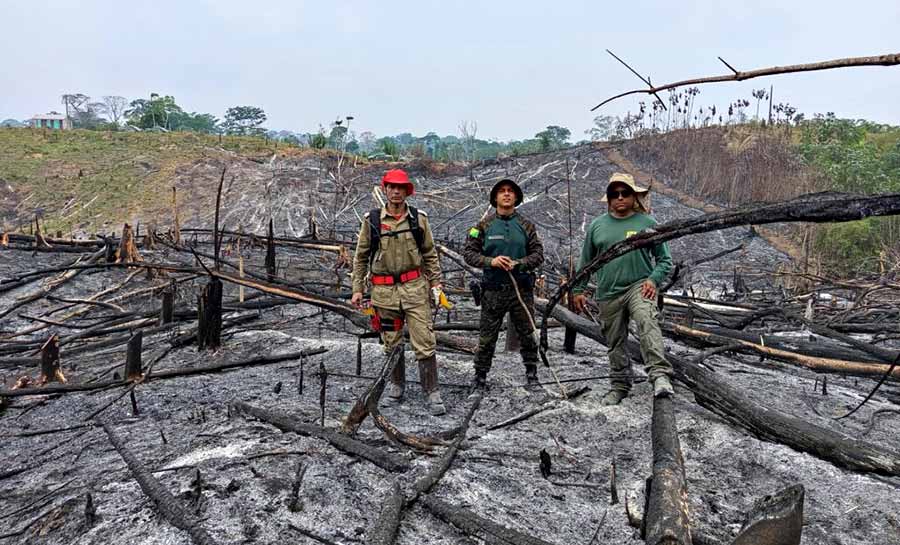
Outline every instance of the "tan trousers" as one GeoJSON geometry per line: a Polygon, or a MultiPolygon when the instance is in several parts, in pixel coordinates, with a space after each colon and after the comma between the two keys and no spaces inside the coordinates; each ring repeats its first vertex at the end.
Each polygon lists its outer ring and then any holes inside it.
{"type": "MultiPolygon", "coordinates": [[[[409,308],[403,308],[399,311],[379,307],[375,307],[382,323],[392,323],[395,318],[403,318],[410,337],[411,344],[417,360],[423,360],[435,355],[436,344],[430,304],[424,304],[409,308]]],[[[403,333],[402,328],[398,331],[381,331],[381,337],[384,347],[385,354],[389,354],[397,345],[403,341],[403,333]]]]}

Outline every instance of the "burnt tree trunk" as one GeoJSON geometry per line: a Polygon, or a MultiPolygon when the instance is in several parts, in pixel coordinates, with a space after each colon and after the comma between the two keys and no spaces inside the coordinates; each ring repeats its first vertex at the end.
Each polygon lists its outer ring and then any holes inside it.
{"type": "Polygon", "coordinates": [[[428,495],[421,499],[422,505],[437,517],[469,534],[478,538],[491,545],[553,545],[552,543],[505,526],[487,518],[478,515],[469,509],[442,501],[435,497],[428,495]]]}
{"type": "Polygon", "coordinates": [[[739,534],[731,545],[799,545],[801,541],[803,522],[803,507],[805,495],[805,488],[800,483],[786,488],[772,495],[768,495],[755,501],[752,509],[748,514],[739,534]]]}
{"type": "Polygon", "coordinates": [[[137,249],[134,233],[132,227],[126,223],[123,228],[122,235],[118,249],[116,251],[116,263],[133,263],[143,261],[137,249]]]}
{"type": "Polygon", "coordinates": [[[39,219],[39,218],[35,216],[34,227],[35,225],[34,240],[33,246],[36,248],[40,248],[44,249],[51,248],[51,246],[46,240],[42,232],[39,219]]]}
{"type": "Polygon", "coordinates": [[[266,410],[241,402],[232,402],[230,407],[237,412],[249,415],[255,418],[269,423],[283,431],[297,433],[304,436],[314,437],[327,441],[336,448],[346,453],[369,461],[377,466],[390,472],[406,472],[410,466],[409,462],[401,456],[385,451],[349,437],[341,433],[312,424],[307,424],[300,421],[296,415],[289,415],[266,410]]]}
{"type": "Polygon", "coordinates": [[[188,533],[195,544],[200,545],[211,545],[215,543],[201,525],[199,520],[191,513],[164,487],[143,467],[131,451],[126,448],[119,437],[107,423],[102,424],[110,442],[125,462],[143,492],[153,501],[156,511],[171,524],[188,533]]]}
{"type": "Polygon", "coordinates": [[[132,335],[128,342],[125,369],[125,380],[130,381],[139,380],[142,376],[142,344],[143,332],[139,330],[132,335]]]}
{"type": "Polygon", "coordinates": [[[221,344],[222,306],[222,282],[217,278],[211,278],[198,298],[198,326],[197,337],[199,350],[205,349],[214,350],[218,349],[221,344]]]}
{"type": "Polygon", "coordinates": [[[268,279],[270,282],[275,280],[277,272],[275,252],[274,229],[273,221],[270,217],[267,236],[265,264],[268,279]]]}
{"type": "Polygon", "coordinates": [[[175,292],[174,283],[162,292],[162,299],[159,320],[159,325],[167,324],[172,322],[174,317],[174,308],[175,292]]]}
{"type": "Polygon", "coordinates": [[[646,526],[645,540],[648,545],[669,544],[688,545],[692,544],[688,512],[688,501],[683,458],[677,431],[673,397],[655,397],[653,404],[653,412],[651,430],[653,453],[653,470],[647,512],[645,516],[646,526]]]}
{"type": "MultiPolygon", "coordinates": [[[[564,351],[569,354],[575,354],[575,347],[577,336],[577,331],[573,328],[566,326],[564,337],[564,351]]],[[[574,295],[570,290],[566,295],[567,306],[570,311],[574,311],[574,295]]],[[[572,272],[570,269],[570,277],[572,272]]]]}
{"type": "Polygon", "coordinates": [[[52,335],[41,348],[41,373],[40,382],[44,383],[56,381],[66,383],[67,381],[61,371],[60,366],[60,343],[58,335],[52,335]]]}

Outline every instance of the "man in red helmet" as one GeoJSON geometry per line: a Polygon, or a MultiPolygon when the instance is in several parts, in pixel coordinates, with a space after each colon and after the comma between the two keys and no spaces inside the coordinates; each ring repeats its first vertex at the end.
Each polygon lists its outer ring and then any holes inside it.
{"type": "MultiPolygon", "coordinates": [[[[375,312],[372,325],[380,332],[386,355],[403,340],[403,324],[407,325],[412,346],[418,361],[420,380],[431,414],[438,416],[446,412],[439,392],[434,333],[430,303],[434,290],[439,294],[442,286],[440,263],[426,214],[407,204],[405,199],[414,194],[414,187],[404,170],[395,169],[387,172],[382,179],[382,187],[387,198],[386,206],[366,213],[361,227],[355,254],[353,272],[352,303],[358,306],[362,301],[368,274],[372,284],[371,299],[375,312]]],[[[402,355],[391,376],[388,398],[398,402],[402,401],[405,390],[405,360],[402,355]]]]}

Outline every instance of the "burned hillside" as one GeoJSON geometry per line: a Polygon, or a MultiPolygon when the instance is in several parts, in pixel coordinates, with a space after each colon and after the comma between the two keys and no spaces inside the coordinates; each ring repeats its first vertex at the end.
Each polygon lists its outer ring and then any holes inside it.
{"type": "MultiPolygon", "coordinates": [[[[7,543],[271,543],[288,539],[305,543],[626,543],[640,541],[640,521],[657,516],[645,507],[645,481],[654,468],[654,404],[639,362],[634,393],[617,407],[600,407],[599,400],[609,383],[609,366],[597,324],[557,306],[549,322],[549,368],[539,368],[541,388],[526,388],[519,353],[498,351],[484,396],[472,396],[469,388],[479,312],[468,289],[476,274],[457,260],[466,231],[488,210],[487,191],[501,177],[514,177],[526,193],[521,212],[535,222],[545,243],[543,298],[551,297],[578,257],[585,227],[606,208],[598,197],[611,173],[628,167],[609,148],[581,147],[559,152],[503,159],[463,168],[421,162],[403,165],[418,182],[413,203],[427,213],[441,248],[445,282],[455,307],[437,312],[438,361],[448,415],[430,417],[410,369],[411,393],[400,406],[378,403],[387,359],[362,316],[349,307],[349,261],[362,214],[378,205],[375,186],[385,164],[357,164],[337,156],[211,157],[173,173],[175,207],[135,216],[138,261],[127,261],[120,230],[75,242],[42,234],[8,233],[0,250],[0,361],[4,462],[0,470],[0,534],[7,543]],[[202,325],[197,304],[218,282],[223,292],[220,336],[207,297],[202,325]],[[216,192],[221,182],[220,267],[215,267],[216,192]],[[566,324],[579,332],[572,354],[563,350],[566,324]]],[[[900,521],[893,507],[900,482],[900,460],[894,423],[900,412],[896,369],[863,408],[846,418],[889,369],[884,360],[897,355],[899,285],[890,277],[838,281],[801,273],[766,238],[768,231],[744,225],[676,238],[670,244],[678,270],[662,306],[663,331],[679,378],[671,407],[686,483],[686,508],[694,543],[735,543],[755,502],[797,484],[804,489],[772,527],[802,529],[801,543],[900,543],[900,521]]],[[[653,214],[662,222],[706,217],[668,192],[653,195],[653,214]]],[[[740,541],[760,528],[750,521],[740,541]]]]}

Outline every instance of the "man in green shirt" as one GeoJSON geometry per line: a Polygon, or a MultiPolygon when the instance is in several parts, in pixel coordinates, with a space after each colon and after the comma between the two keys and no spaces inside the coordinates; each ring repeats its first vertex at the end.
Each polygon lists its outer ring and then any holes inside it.
{"type": "Polygon", "coordinates": [[[517,212],[516,207],[523,202],[523,191],[513,180],[503,179],[496,183],[490,192],[490,203],[496,210],[469,230],[463,255],[468,265],[483,269],[481,310],[479,342],[475,357],[475,375],[473,387],[483,389],[486,385],[486,378],[491,366],[497,339],[504,317],[508,312],[510,321],[519,336],[527,384],[532,385],[538,382],[537,373],[538,347],[533,335],[532,320],[534,315],[533,300],[534,270],[544,262],[543,247],[534,224],[517,212]],[[516,287],[522,300],[517,296],[516,287]]]}
{"type": "MultiPolygon", "coordinates": [[[[603,331],[609,350],[612,389],[602,399],[603,405],[617,405],[629,394],[631,387],[631,365],[624,348],[630,320],[634,320],[637,326],[642,355],[656,396],[673,395],[673,389],[669,378],[672,374],[672,366],[665,358],[656,302],[657,289],[672,268],[672,260],[666,243],[649,248],[633,250],[604,265],[594,276],[597,288],[593,296],[599,305],[603,331]]],[[[620,241],[658,224],[648,213],[649,189],[639,188],[629,174],[613,173],[607,186],[604,198],[608,203],[608,213],[595,219],[587,231],[578,267],[582,268],[595,257],[620,241]]],[[[584,283],[573,288],[575,309],[582,312],[587,304],[584,283]]]]}

